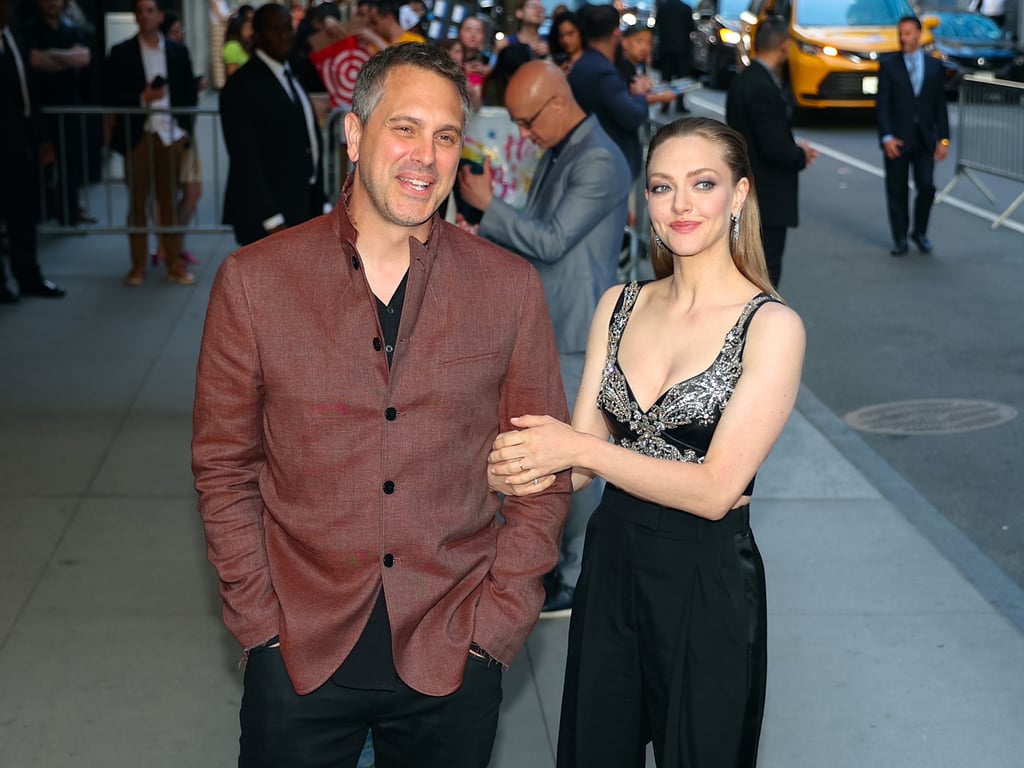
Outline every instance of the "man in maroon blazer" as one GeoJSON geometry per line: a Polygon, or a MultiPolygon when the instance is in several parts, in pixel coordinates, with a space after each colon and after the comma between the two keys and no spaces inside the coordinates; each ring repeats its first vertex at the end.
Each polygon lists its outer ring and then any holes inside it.
{"type": "Polygon", "coordinates": [[[357,167],[334,212],[259,241],[226,258],[212,289],[198,370],[194,417],[193,464],[210,559],[219,573],[226,624],[246,652],[240,766],[354,766],[368,727],[373,731],[376,763],[381,768],[483,768],[489,762],[501,696],[501,676],[534,625],[544,596],[540,578],[554,566],[570,493],[568,476],[559,476],[548,492],[501,501],[486,485],[486,460],[493,440],[515,414],[544,413],[568,419],[550,321],[538,275],[528,263],[441,220],[437,213],[455,179],[469,105],[464,76],[441,49],[412,43],[385,49],[363,67],[345,125],[348,152],[357,167]]]}

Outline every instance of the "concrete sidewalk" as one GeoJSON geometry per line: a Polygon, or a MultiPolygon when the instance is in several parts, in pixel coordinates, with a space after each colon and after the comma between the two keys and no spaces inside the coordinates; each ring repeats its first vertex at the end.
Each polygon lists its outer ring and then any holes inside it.
{"type": "MultiPolygon", "coordinates": [[[[237,759],[238,650],[221,623],[214,571],[207,563],[188,465],[194,368],[209,287],[219,261],[234,247],[230,236],[189,237],[189,248],[201,258],[194,289],[166,284],[155,271],[142,288],[126,289],[120,282],[128,266],[126,237],[91,236],[44,239],[40,256],[47,275],[69,289],[64,301],[25,300],[0,314],[0,768],[229,766],[237,759]]],[[[1007,768],[1024,762],[1024,597],[813,396],[805,390],[779,444],[759,476],[752,517],[769,576],[770,676],[761,765],[766,768],[962,767],[1007,768]]],[[[497,768],[552,767],[568,621],[541,621],[506,677],[504,710],[492,764],[497,768]]]]}

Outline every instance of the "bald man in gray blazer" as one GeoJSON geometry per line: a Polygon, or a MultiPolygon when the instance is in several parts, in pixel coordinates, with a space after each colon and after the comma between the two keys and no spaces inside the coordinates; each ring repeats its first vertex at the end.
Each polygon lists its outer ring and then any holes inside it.
{"type": "MultiPolygon", "coordinates": [[[[616,282],[619,254],[626,222],[631,176],[626,159],[592,114],[589,118],[576,102],[563,72],[548,62],[534,61],[523,64],[510,81],[505,94],[506,108],[522,135],[546,151],[538,163],[524,208],[518,209],[492,196],[490,167],[486,164],[482,175],[464,167],[458,179],[463,200],[484,212],[477,233],[526,258],[540,274],[554,328],[569,409],[573,409],[582,373],[587,337],[597,303],[602,294],[616,282]]],[[[542,619],[568,615],[579,570],[586,523],[600,499],[601,487],[594,482],[574,497],[563,539],[559,568],[548,581],[542,619]]]]}

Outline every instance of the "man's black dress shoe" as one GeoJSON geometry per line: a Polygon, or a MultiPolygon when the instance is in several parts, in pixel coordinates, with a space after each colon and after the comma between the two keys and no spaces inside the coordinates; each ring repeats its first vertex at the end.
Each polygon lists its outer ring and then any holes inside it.
{"type": "Polygon", "coordinates": [[[895,241],[890,253],[894,256],[902,256],[908,253],[908,244],[905,239],[901,239],[895,241]]]}
{"type": "Polygon", "coordinates": [[[17,304],[20,298],[18,294],[12,292],[5,287],[0,287],[0,304],[17,304]]]}
{"type": "Polygon", "coordinates": [[[51,281],[44,279],[33,285],[26,286],[21,289],[21,296],[30,296],[44,298],[63,298],[66,294],[66,290],[51,281]]]}
{"type": "Polygon", "coordinates": [[[932,252],[933,248],[932,244],[924,234],[913,234],[909,237],[914,243],[920,252],[927,254],[932,252]]]}

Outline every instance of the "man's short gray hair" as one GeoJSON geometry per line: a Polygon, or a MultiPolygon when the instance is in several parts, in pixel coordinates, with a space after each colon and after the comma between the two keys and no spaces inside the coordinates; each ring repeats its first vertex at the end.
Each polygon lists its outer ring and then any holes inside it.
{"type": "Polygon", "coordinates": [[[413,67],[436,74],[452,82],[457,88],[462,106],[464,128],[471,115],[471,106],[466,77],[462,68],[441,48],[432,44],[411,42],[391,46],[380,51],[368,60],[358,75],[353,94],[352,111],[364,125],[368,122],[372,113],[383,98],[388,76],[393,69],[403,66],[413,67]]]}

